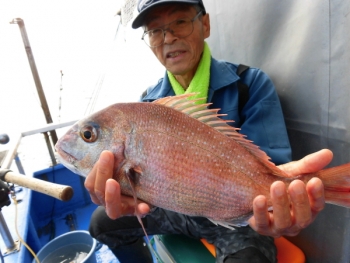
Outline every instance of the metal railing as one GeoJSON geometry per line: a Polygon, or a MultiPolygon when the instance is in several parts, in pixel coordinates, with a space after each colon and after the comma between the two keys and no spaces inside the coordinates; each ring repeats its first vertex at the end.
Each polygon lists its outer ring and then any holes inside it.
{"type": "MultiPolygon", "coordinates": [[[[18,149],[21,143],[22,138],[24,137],[41,133],[44,134],[45,140],[47,146],[48,152],[51,158],[52,166],[57,164],[54,152],[54,147],[48,137],[48,132],[61,128],[65,127],[70,126],[77,121],[70,121],[65,123],[53,124],[48,124],[40,128],[20,133],[15,141],[15,143],[7,152],[2,162],[1,169],[10,169],[10,168],[14,159],[18,170],[20,174],[25,174],[22,164],[18,155],[18,149]]],[[[19,251],[19,246],[17,241],[14,241],[12,237],[0,208],[0,233],[3,239],[4,243],[6,247],[6,255],[19,251]]]]}

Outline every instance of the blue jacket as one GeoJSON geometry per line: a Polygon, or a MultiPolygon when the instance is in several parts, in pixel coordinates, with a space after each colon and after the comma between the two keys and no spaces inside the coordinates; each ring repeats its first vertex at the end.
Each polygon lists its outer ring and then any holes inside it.
{"type": "MultiPolygon", "coordinates": [[[[269,77],[259,69],[255,68],[251,68],[243,74],[242,80],[249,88],[249,99],[239,115],[238,109],[238,98],[237,81],[241,78],[236,74],[237,66],[238,65],[212,58],[211,62],[210,77],[210,81],[207,101],[213,103],[209,108],[221,108],[219,113],[228,114],[222,118],[229,120],[233,120],[236,122],[230,124],[241,129],[240,133],[244,134],[264,151],[265,151],[275,164],[282,164],[291,161],[291,150],[280,103],[277,93],[273,84],[269,77]]],[[[168,79],[167,74],[155,85],[148,88],[147,95],[143,97],[142,101],[149,102],[167,96],[174,96],[175,94],[168,79]]]]}

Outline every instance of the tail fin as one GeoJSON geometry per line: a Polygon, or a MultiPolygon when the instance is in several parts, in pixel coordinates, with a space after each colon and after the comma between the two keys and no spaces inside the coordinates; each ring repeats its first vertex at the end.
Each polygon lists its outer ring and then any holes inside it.
{"type": "Polygon", "coordinates": [[[317,175],[322,181],[324,185],[325,189],[325,194],[326,202],[333,204],[350,208],[350,163],[348,163],[343,165],[319,171],[317,175]]]}

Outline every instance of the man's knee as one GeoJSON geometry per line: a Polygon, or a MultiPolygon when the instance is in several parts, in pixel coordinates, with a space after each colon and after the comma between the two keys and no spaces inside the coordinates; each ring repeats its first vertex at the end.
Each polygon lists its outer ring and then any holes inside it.
{"type": "Polygon", "coordinates": [[[262,252],[258,249],[254,247],[248,247],[244,249],[239,251],[234,254],[228,256],[224,259],[224,263],[247,263],[245,262],[254,263],[271,263],[262,252]]]}
{"type": "Polygon", "coordinates": [[[89,231],[91,236],[95,238],[97,238],[97,236],[106,231],[108,230],[104,227],[107,227],[108,226],[108,222],[109,220],[112,221],[107,215],[105,211],[105,208],[101,206],[97,207],[99,208],[96,208],[92,215],[90,220],[89,231]]]}
{"type": "MultiPolygon", "coordinates": [[[[117,219],[110,219],[106,213],[104,207],[98,207],[93,213],[91,217],[89,229],[90,235],[101,242],[111,247],[117,247],[121,245],[126,245],[135,242],[138,238],[143,236],[144,233],[138,220],[136,216],[129,216],[121,217],[117,219]]],[[[143,218],[143,223],[146,229],[147,227],[147,221],[143,218]]]]}

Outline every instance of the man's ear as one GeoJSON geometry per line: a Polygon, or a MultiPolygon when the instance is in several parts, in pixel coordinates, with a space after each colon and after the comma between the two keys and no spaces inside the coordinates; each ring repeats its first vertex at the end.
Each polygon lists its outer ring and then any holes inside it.
{"type": "Polygon", "coordinates": [[[204,14],[206,15],[203,15],[202,21],[203,25],[203,29],[204,39],[208,38],[210,35],[210,18],[208,13],[204,14]]]}

